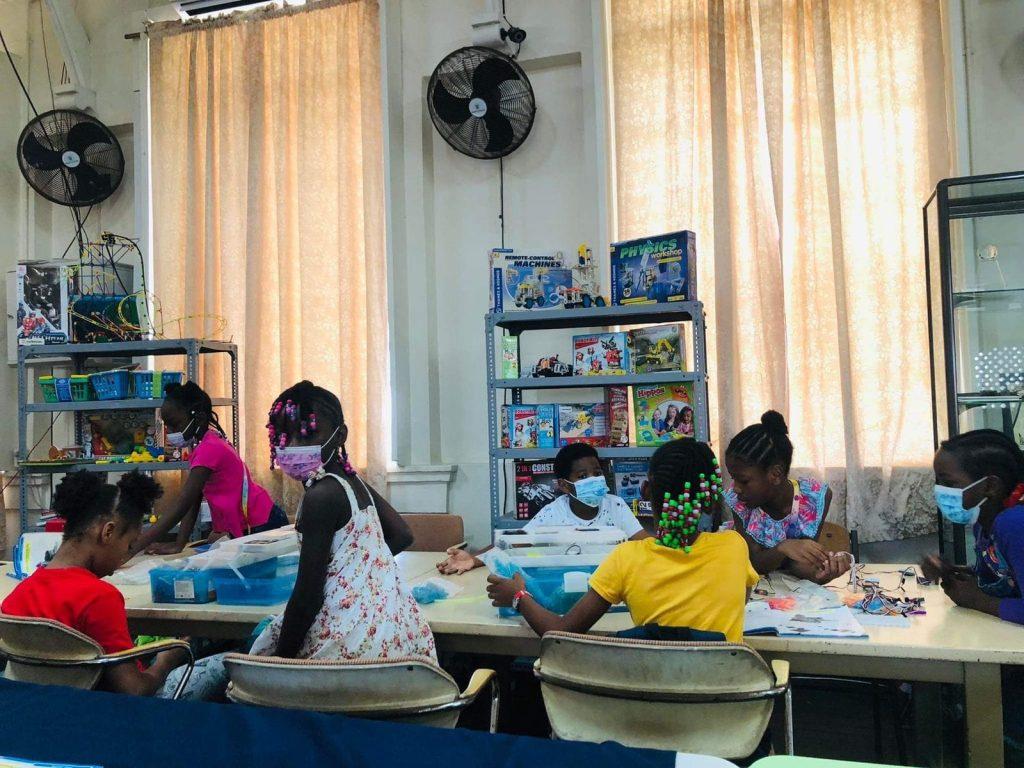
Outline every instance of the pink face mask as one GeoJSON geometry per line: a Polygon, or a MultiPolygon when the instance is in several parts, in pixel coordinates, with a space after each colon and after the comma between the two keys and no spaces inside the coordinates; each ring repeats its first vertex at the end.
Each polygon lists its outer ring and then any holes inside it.
{"type": "MultiPolygon", "coordinates": [[[[333,449],[327,459],[323,459],[323,453],[324,445],[312,445],[277,448],[275,455],[275,460],[278,467],[288,476],[301,482],[305,482],[314,478],[320,471],[326,463],[333,459],[337,449],[333,449]]],[[[340,428],[337,428],[328,439],[327,444],[334,438],[340,428]]]]}

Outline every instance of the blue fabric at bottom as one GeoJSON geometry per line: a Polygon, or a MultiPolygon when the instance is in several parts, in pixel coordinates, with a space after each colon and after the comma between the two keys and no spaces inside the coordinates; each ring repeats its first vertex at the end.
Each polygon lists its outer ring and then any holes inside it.
{"type": "Polygon", "coordinates": [[[448,730],[354,719],[341,716],[223,704],[152,699],[0,680],[0,710],[8,715],[0,719],[0,752],[6,756],[39,761],[100,765],[106,768],[203,768],[276,768],[289,765],[317,765],[359,768],[406,765],[446,768],[456,765],[518,767],[559,766],[587,768],[671,768],[675,762],[675,753],[630,749],[612,743],[600,745],[481,733],[462,729],[448,730]]]}

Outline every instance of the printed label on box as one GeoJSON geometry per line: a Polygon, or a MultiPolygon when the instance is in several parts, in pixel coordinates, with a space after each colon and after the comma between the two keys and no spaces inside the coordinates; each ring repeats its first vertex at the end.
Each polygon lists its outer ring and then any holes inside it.
{"type": "Polygon", "coordinates": [[[176,600],[194,600],[196,596],[194,582],[190,577],[189,579],[175,579],[173,583],[174,589],[174,596],[176,600]]]}

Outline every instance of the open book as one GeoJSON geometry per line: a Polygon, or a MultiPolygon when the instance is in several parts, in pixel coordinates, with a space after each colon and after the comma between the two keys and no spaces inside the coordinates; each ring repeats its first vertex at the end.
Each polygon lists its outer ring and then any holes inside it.
{"type": "Polygon", "coordinates": [[[781,611],[771,609],[766,601],[750,601],[746,607],[744,629],[744,635],[777,635],[781,637],[852,638],[866,638],[868,634],[846,606],[812,610],[781,611]]]}

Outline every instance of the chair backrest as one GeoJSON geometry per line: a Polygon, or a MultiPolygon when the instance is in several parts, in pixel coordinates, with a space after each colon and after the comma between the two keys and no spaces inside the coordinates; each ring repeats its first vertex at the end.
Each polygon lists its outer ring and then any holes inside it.
{"type": "Polygon", "coordinates": [[[417,551],[442,552],[451,547],[463,543],[464,539],[464,525],[462,516],[447,514],[419,513],[402,514],[402,517],[409,526],[414,536],[414,541],[407,551],[417,551]]]}
{"type": "Polygon", "coordinates": [[[775,687],[775,676],[762,658],[746,645],[727,643],[687,643],[633,640],[554,632],[543,636],[541,656],[535,667],[554,734],[561,739],[598,742],[613,740],[629,746],[738,758],[753,754],[765,730],[772,712],[775,687]]]}
{"type": "Polygon", "coordinates": [[[819,542],[828,550],[832,552],[851,552],[851,537],[848,531],[842,526],[836,523],[826,521],[822,524],[819,538],[819,542]]]}
{"type": "Polygon", "coordinates": [[[6,679],[32,683],[61,685],[84,689],[94,688],[102,673],[101,667],[87,664],[103,656],[103,650],[93,639],[58,622],[47,619],[16,617],[0,614],[0,654],[8,659],[4,675],[6,679]]]}
{"type": "Polygon", "coordinates": [[[460,692],[455,680],[429,660],[415,658],[337,661],[300,660],[229,653],[224,660],[231,681],[227,696],[233,701],[255,705],[345,714],[358,717],[399,721],[454,728],[460,712],[460,692]]]}

